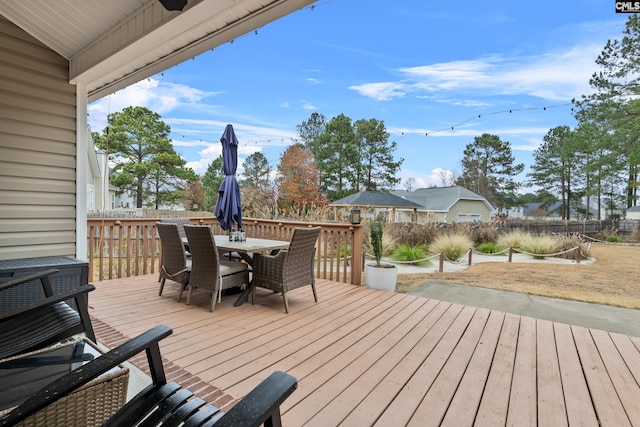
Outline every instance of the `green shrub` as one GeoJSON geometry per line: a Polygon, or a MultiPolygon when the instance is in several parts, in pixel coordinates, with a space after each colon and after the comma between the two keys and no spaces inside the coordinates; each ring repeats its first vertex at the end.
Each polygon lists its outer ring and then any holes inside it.
{"type": "Polygon", "coordinates": [[[504,248],[514,247],[513,248],[521,248],[521,242],[530,237],[532,235],[529,233],[517,230],[513,230],[509,232],[501,235],[497,238],[497,244],[504,248]]]}
{"type": "Polygon", "coordinates": [[[623,241],[621,237],[618,235],[610,235],[606,237],[606,241],[612,243],[619,243],[623,241]]]}
{"type": "Polygon", "coordinates": [[[502,251],[503,249],[497,243],[487,242],[486,243],[482,243],[477,246],[477,251],[481,253],[492,254],[494,254],[502,251]]]}
{"type": "Polygon", "coordinates": [[[534,254],[534,258],[539,259],[546,258],[543,256],[535,256],[538,255],[545,255],[554,253],[556,249],[557,244],[556,240],[552,237],[548,235],[527,235],[520,243],[520,249],[527,253],[534,254]]]}
{"type": "Polygon", "coordinates": [[[383,255],[383,245],[382,241],[383,233],[383,227],[382,222],[378,221],[373,221],[370,226],[370,240],[371,246],[376,263],[377,266],[380,266],[381,259],[383,255]]]}
{"type": "Polygon", "coordinates": [[[464,234],[448,234],[439,236],[435,239],[429,248],[431,253],[443,253],[449,261],[456,261],[464,255],[473,245],[473,243],[468,235],[464,234]]]}
{"type": "Polygon", "coordinates": [[[424,260],[419,262],[411,263],[415,265],[424,266],[430,265],[430,261],[424,259],[429,256],[425,246],[423,245],[419,245],[411,246],[404,243],[400,243],[393,252],[391,256],[392,259],[398,261],[408,261],[424,260]]]}

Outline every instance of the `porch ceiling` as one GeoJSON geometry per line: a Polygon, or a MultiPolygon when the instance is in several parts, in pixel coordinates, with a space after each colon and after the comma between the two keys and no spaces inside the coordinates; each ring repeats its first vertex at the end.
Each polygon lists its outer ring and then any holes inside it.
{"type": "Polygon", "coordinates": [[[314,0],[190,0],[182,12],[170,12],[165,10],[158,0],[111,0],[107,2],[100,0],[32,0],[25,2],[10,0],[0,0],[0,14],[70,61],[70,82],[87,85],[90,102],[216,47],[314,2],[314,0]]]}

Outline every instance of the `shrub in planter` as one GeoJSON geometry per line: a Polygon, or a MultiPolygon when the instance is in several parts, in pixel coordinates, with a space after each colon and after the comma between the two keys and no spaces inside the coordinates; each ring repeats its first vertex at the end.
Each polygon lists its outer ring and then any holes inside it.
{"type": "Polygon", "coordinates": [[[381,260],[384,253],[383,246],[383,224],[379,221],[375,221],[371,223],[370,236],[370,243],[372,252],[375,259],[375,263],[367,263],[365,266],[365,278],[367,287],[390,291],[394,291],[396,286],[398,270],[395,265],[384,263],[381,260]]]}

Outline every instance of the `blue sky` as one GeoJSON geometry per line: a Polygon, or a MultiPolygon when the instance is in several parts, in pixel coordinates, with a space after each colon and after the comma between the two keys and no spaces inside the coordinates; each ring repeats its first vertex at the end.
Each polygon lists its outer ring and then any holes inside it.
{"type": "Polygon", "coordinates": [[[244,157],[260,150],[275,169],[283,152],[297,136],[296,127],[316,111],[329,119],[342,113],[354,120],[374,118],[385,122],[391,141],[398,142],[395,158],[405,158],[399,175],[403,182],[412,177],[418,187],[443,184],[443,177],[461,172],[460,164],[466,144],[482,133],[494,134],[511,143],[516,160],[525,164],[525,174],[532,161],[532,154],[550,128],[561,125],[575,126],[570,100],[591,92],[588,81],[597,68],[595,60],[609,39],[621,38],[628,15],[615,13],[614,2],[602,0],[516,2],[484,1],[429,2],[422,0],[374,1],[356,0],[323,0],[222,46],[97,101],[89,106],[89,123],[95,132],[104,129],[107,114],[135,104],[156,111],[171,128],[174,147],[197,173],[203,174],[208,164],[222,152],[219,140],[227,123],[232,123],[239,141],[239,174],[244,157]]]}

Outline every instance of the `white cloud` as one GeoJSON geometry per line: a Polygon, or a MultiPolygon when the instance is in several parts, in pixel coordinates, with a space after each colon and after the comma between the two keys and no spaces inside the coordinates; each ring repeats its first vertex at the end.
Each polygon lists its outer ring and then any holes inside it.
{"type": "MultiPolygon", "coordinates": [[[[234,123],[233,126],[239,145],[238,151],[241,152],[243,146],[289,146],[297,136],[296,133],[289,129],[281,129],[276,127],[260,126],[244,123],[234,123]]],[[[172,126],[178,128],[190,129],[191,138],[190,142],[178,144],[182,145],[191,144],[190,146],[201,145],[205,143],[218,145],[218,141],[228,123],[223,121],[216,120],[200,119],[169,118],[164,120],[172,126]],[[195,141],[200,141],[200,144],[196,144],[195,141]]]]}
{"type": "Polygon", "coordinates": [[[452,185],[455,175],[453,171],[441,168],[436,168],[427,173],[423,171],[409,170],[402,170],[399,175],[401,182],[399,188],[404,189],[404,183],[411,178],[415,181],[413,187],[414,190],[418,188],[426,188],[432,186],[439,186],[452,185]]]}
{"type": "Polygon", "coordinates": [[[450,186],[454,184],[454,180],[455,176],[454,172],[446,169],[440,168],[436,168],[431,171],[428,178],[429,183],[439,186],[450,186]]]}
{"type": "Polygon", "coordinates": [[[407,88],[403,83],[395,82],[383,82],[381,83],[368,83],[366,84],[349,86],[348,89],[355,90],[361,95],[373,98],[380,101],[387,101],[396,98],[405,96],[407,88]]]}
{"type": "MultiPolygon", "coordinates": [[[[210,163],[217,158],[222,155],[222,145],[220,144],[208,143],[204,149],[199,151],[198,154],[201,157],[196,161],[188,162],[187,166],[192,168],[198,175],[203,175],[206,171],[210,163]]],[[[262,147],[255,145],[240,145],[238,148],[238,156],[237,175],[242,175],[244,169],[243,165],[245,157],[254,153],[262,151],[262,147]]]]}
{"type": "Polygon", "coordinates": [[[102,131],[107,124],[107,114],[118,112],[129,106],[139,106],[148,108],[162,116],[170,112],[186,106],[197,108],[202,105],[203,100],[208,97],[217,96],[220,92],[208,92],[185,85],[167,82],[152,78],[148,78],[92,103],[88,107],[88,121],[93,131],[102,131]]]}
{"type": "Polygon", "coordinates": [[[312,103],[308,102],[303,102],[302,107],[304,110],[311,111],[315,111],[316,109],[316,108],[312,103]]]}
{"type": "Polygon", "coordinates": [[[525,56],[506,57],[499,55],[488,56],[476,59],[462,60],[403,68],[398,69],[400,77],[399,81],[376,82],[354,85],[347,87],[362,95],[381,101],[386,101],[412,94],[420,98],[431,97],[439,102],[460,103],[455,94],[465,94],[466,103],[472,103],[470,93],[485,97],[492,95],[525,95],[555,101],[563,100],[567,101],[589,91],[588,81],[597,68],[594,60],[600,52],[601,46],[596,43],[572,47],[564,51],[525,56]],[[440,95],[447,94],[446,98],[440,95]]]}

